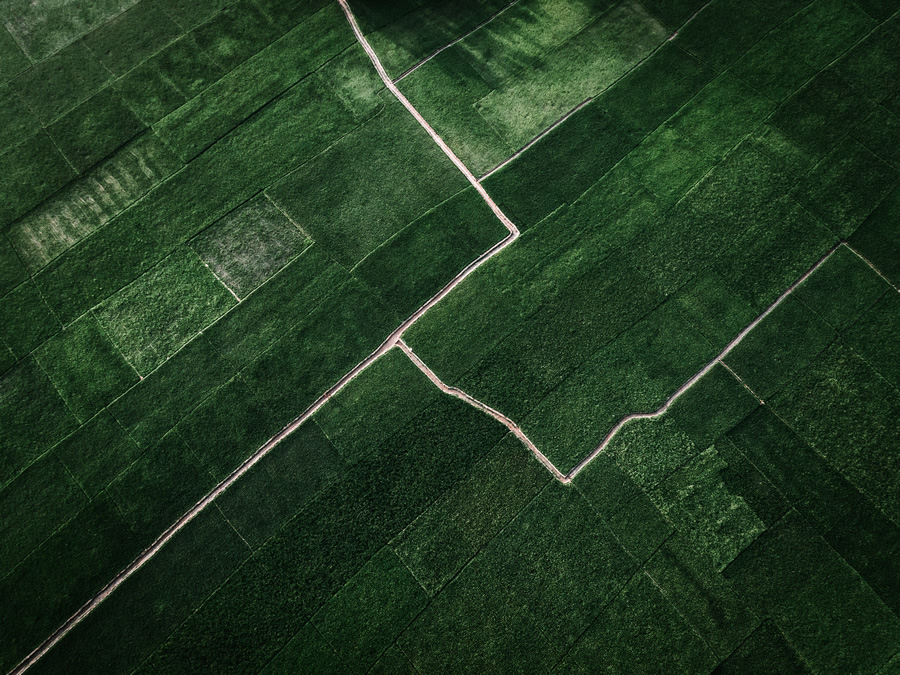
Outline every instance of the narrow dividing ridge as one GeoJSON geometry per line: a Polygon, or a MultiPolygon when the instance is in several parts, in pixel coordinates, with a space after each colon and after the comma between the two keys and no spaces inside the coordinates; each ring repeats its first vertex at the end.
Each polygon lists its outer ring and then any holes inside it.
{"type": "Polygon", "coordinates": [[[490,197],[475,177],[390,80],[380,61],[363,35],[345,0],[339,1],[357,38],[365,50],[385,85],[413,116],[477,191],[508,231],[508,235],[469,264],[445,286],[402,323],[379,347],[347,373],[296,418],[268,441],[166,530],[130,564],[17,665],[10,673],[16,675],[24,673],[128,579],[160,551],[171,539],[281,442],[297,429],[352,380],[397,344],[405,331],[479,267],[518,238],[520,231],[490,197]]]}
{"type": "Polygon", "coordinates": [[[518,425],[505,415],[474,398],[459,388],[447,385],[413,352],[401,338],[396,344],[424,374],[443,392],[460,399],[481,410],[508,428],[535,456],[557,479],[565,483],[569,482],[566,476],[562,474],[525,434],[518,425]]]}
{"type": "Polygon", "coordinates": [[[561,483],[568,484],[600,454],[605,450],[613,439],[624,426],[632,421],[657,418],[665,414],[674,402],[690,389],[718,364],[726,368],[760,403],[765,404],[723,360],[755,327],[775,310],[783,301],[829,259],[839,247],[844,246],[862,260],[892,287],[900,292],[881,272],[846,242],[841,241],[826,252],[818,261],[793,283],[763,312],[726,345],[724,349],[668,397],[661,407],[652,412],[629,414],[618,421],[597,446],[565,475],[536,446],[517,424],[505,415],[458,388],[445,384],[412,350],[401,338],[396,344],[426,376],[444,392],[465,401],[489,415],[506,426],[561,483]]]}

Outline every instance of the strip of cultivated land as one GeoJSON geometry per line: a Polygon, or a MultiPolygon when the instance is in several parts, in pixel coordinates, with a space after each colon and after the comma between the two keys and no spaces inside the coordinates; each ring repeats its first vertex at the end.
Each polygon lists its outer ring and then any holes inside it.
{"type": "Polygon", "coordinates": [[[224,7],[105,2],[79,24],[23,5],[0,37],[3,162],[0,321],[2,662],[9,669],[102,590],[116,588],[33,665],[47,672],[360,670],[579,670],[602,662],[615,670],[874,672],[890,666],[900,645],[896,429],[900,408],[896,330],[898,270],[898,18],[888,2],[561,2],[353,3],[364,33],[385,64],[379,78],[337,4],[253,0],[224,7]],[[664,407],[663,415],[631,421],[603,440],[623,416],[664,407]],[[647,636],[639,654],[626,636],[647,636]],[[545,454],[542,467],[521,440],[545,454]],[[46,43],[26,37],[41,24],[46,43]]]}

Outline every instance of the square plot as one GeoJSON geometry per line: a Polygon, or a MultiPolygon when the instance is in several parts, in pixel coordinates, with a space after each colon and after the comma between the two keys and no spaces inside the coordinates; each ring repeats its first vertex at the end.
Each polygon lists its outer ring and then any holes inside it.
{"type": "Polygon", "coordinates": [[[670,124],[665,124],[651,134],[622,160],[622,166],[631,170],[652,192],[660,197],[664,203],[673,203],[686,193],[707,171],[715,161],[699,147],[679,133],[670,124]]]}
{"type": "Polygon", "coordinates": [[[49,380],[34,360],[29,358],[9,370],[0,377],[0,427],[3,431],[0,442],[0,489],[35,459],[79,425],[49,380]]]}
{"type": "Polygon", "coordinates": [[[267,675],[290,675],[303,672],[314,672],[320,675],[346,675],[347,667],[334,649],[322,636],[312,622],[307,622],[274,657],[261,672],[267,675]]]}
{"type": "Polygon", "coordinates": [[[677,291],[672,300],[678,307],[684,317],[717,349],[721,349],[755,319],[758,313],[749,302],[727,284],[723,278],[713,270],[703,270],[691,281],[677,291]]]}
{"type": "Polygon", "coordinates": [[[224,284],[242,298],[265,282],[310,245],[311,240],[268,199],[264,195],[260,195],[215,223],[192,239],[189,244],[206,264],[224,284]]]}
{"type": "Polygon", "coordinates": [[[0,299],[0,338],[20,360],[61,329],[61,324],[47,305],[33,281],[29,279],[0,299]]]}
{"type": "Polygon", "coordinates": [[[633,420],[622,427],[604,451],[629,478],[636,485],[644,490],[649,490],[659,483],[698,452],[696,446],[675,421],[666,416],[658,418],[633,420]]]}
{"type": "Polygon", "coordinates": [[[123,102],[113,88],[106,88],[60,118],[48,127],[48,132],[60,149],[76,170],[82,173],[99,161],[113,152],[143,130],[145,126],[123,102]]]}
{"type": "Polygon", "coordinates": [[[236,300],[202,263],[193,251],[186,247],[181,247],[149,271],[102,303],[96,310],[98,319],[125,356],[142,375],[148,374],[195,336],[199,332],[235,304],[236,300]]]}
{"type": "Polygon", "coordinates": [[[868,264],[846,246],[841,246],[831,255],[827,261],[796,289],[795,297],[818,314],[835,330],[842,331],[852,324],[882,296],[888,292],[890,287],[868,264]]]}
{"type": "Polygon", "coordinates": [[[889,166],[856,140],[846,139],[806,176],[797,189],[796,198],[840,236],[846,238],[854,232],[896,184],[900,174],[889,166]]]}
{"type": "Polygon", "coordinates": [[[134,462],[143,451],[130,437],[109,411],[103,411],[54,447],[54,452],[79,483],[81,487],[92,499],[105,489],[107,485],[134,462]]]}
{"type": "Polygon", "coordinates": [[[313,616],[312,623],[355,672],[366,672],[392,643],[427,603],[427,595],[398,558],[390,549],[384,548],[371,560],[334,596],[313,616]]]}
{"type": "Polygon", "coordinates": [[[111,74],[82,42],[76,42],[37,64],[10,82],[11,86],[40,120],[46,126],[93,95],[112,79],[111,74]]]}
{"type": "Polygon", "coordinates": [[[0,84],[24,71],[31,65],[28,59],[8,31],[4,27],[0,27],[0,84]]]}
{"type": "Polygon", "coordinates": [[[116,75],[121,76],[179,36],[182,31],[155,3],[140,2],[89,33],[83,41],[103,65],[116,75]]]}
{"type": "Polygon", "coordinates": [[[773,31],[773,35],[779,40],[792,45],[794,57],[801,59],[818,70],[824,68],[863,37],[878,24],[870,17],[852,0],[815,0],[773,31]]]}
{"type": "Polygon", "coordinates": [[[775,104],[746,85],[730,73],[724,73],[707,85],[678,112],[669,122],[673,129],[693,142],[711,157],[720,158],[763,121],[775,109],[775,104]]]}
{"type": "Polygon", "coordinates": [[[49,340],[36,351],[35,356],[70,408],[83,423],[128,388],[139,381],[139,376],[109,339],[92,313],[87,313],[49,340]]]}
{"type": "Polygon", "coordinates": [[[730,72],[764,95],[777,102],[783,101],[798,89],[814,75],[816,71],[801,59],[797,58],[791,43],[781,41],[770,35],[766,35],[733,65],[730,72]]]}

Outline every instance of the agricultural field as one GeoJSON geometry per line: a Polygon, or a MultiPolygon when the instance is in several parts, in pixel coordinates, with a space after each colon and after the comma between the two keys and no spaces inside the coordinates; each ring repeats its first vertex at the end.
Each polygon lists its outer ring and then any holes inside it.
{"type": "Polygon", "coordinates": [[[428,673],[444,672],[891,673],[900,668],[900,3],[893,0],[339,0],[74,0],[9,0],[0,10],[0,652],[3,672],[428,673]]]}

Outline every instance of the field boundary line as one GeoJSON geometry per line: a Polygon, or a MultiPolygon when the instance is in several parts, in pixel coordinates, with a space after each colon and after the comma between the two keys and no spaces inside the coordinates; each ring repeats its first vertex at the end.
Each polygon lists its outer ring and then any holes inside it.
{"type": "Polygon", "coordinates": [[[489,415],[508,428],[533,454],[561,484],[568,484],[610,445],[612,440],[625,425],[635,420],[654,419],[666,413],[676,400],[689,390],[717,365],[722,365],[761,405],[765,403],[724,360],[748,335],[841,247],[845,247],[861,259],[890,286],[900,292],[879,270],[845,241],[841,240],[827,251],[758,316],[735,336],[717,355],[673,392],[656,411],[628,414],[619,420],[604,437],[600,443],[567,473],[562,473],[552,462],[527,436],[518,424],[502,413],[475,398],[459,388],[445,384],[402,339],[398,339],[397,345],[410,359],[441,391],[464,401],[489,415]]]}
{"type": "Polygon", "coordinates": [[[507,416],[473,397],[459,388],[447,385],[422,361],[401,338],[396,344],[408,357],[417,368],[427,376],[429,380],[443,392],[466,402],[487,414],[502,424],[521,441],[548,470],[559,480],[565,482],[565,477],[525,434],[520,427],[507,416]]]}
{"type": "Polygon", "coordinates": [[[514,0],[497,11],[485,20],[461,36],[455,39],[451,42],[441,47],[400,74],[397,78],[391,81],[396,84],[430,61],[439,54],[470,36],[488,24],[513,6],[519,3],[519,0],[514,0]]]}
{"type": "Polygon", "coordinates": [[[346,0],[339,0],[353,31],[385,85],[412,115],[476,190],[494,214],[510,233],[467,265],[440,290],[404,321],[371,353],[321,395],[303,412],[263,445],[161,534],[157,539],[9,672],[18,675],[31,667],[120,586],[160,551],[172,538],[269,453],[276,446],[309,419],[327,402],[357,376],[397,344],[405,331],[486,261],[504,249],[519,237],[520,231],[491,198],[475,177],[391,81],[377,56],[362,34],[346,0]]]}

